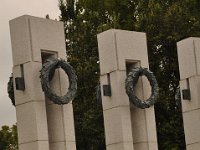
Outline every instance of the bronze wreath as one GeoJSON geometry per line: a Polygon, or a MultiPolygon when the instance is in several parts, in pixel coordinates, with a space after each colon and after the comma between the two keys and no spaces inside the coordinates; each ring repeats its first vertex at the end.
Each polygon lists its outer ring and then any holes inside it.
{"type": "Polygon", "coordinates": [[[11,100],[12,103],[15,107],[15,98],[14,93],[13,80],[13,76],[11,75],[10,79],[9,77],[9,82],[7,84],[7,88],[8,96],[11,100]]]}
{"type": "Polygon", "coordinates": [[[129,73],[126,79],[125,84],[126,92],[129,98],[130,102],[132,102],[136,107],[141,108],[143,109],[148,108],[153,105],[154,105],[157,100],[158,96],[158,92],[159,90],[157,82],[155,77],[153,73],[150,71],[146,69],[142,68],[135,68],[129,73]],[[145,75],[150,83],[151,87],[151,96],[146,100],[141,100],[135,95],[134,94],[134,88],[139,78],[139,76],[143,76],[141,75],[145,75]]]}
{"type": "Polygon", "coordinates": [[[42,69],[39,71],[41,72],[40,75],[42,88],[46,96],[52,101],[56,104],[62,105],[60,104],[66,104],[73,100],[75,97],[75,96],[77,89],[77,77],[74,70],[72,66],[64,60],[62,59],[48,59],[43,65],[42,69]],[[68,92],[63,96],[59,96],[54,93],[50,87],[50,82],[53,76],[55,71],[58,68],[62,68],[68,76],[69,80],[69,85],[68,92]]]}

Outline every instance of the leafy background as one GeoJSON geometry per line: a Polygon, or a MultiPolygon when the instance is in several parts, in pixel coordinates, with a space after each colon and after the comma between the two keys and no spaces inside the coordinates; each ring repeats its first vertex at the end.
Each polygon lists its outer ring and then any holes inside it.
{"type": "MultiPolygon", "coordinates": [[[[178,66],[176,42],[188,37],[195,36],[200,36],[200,0],[110,0],[59,0],[59,6],[61,13],[60,20],[64,22],[65,28],[66,42],[67,50],[66,52],[68,60],[75,69],[78,76],[78,91],[76,99],[73,101],[75,120],[76,142],[78,150],[105,150],[105,141],[103,121],[103,116],[101,102],[96,100],[96,93],[95,89],[99,82],[99,63],[97,41],[97,34],[112,28],[133,31],[146,32],[147,36],[148,51],[150,68],[154,73],[158,81],[160,89],[160,94],[158,102],[155,106],[156,123],[157,127],[158,145],[160,150],[185,150],[185,139],[183,126],[180,100],[175,100],[176,91],[179,84],[179,70],[178,66]]],[[[0,132],[0,149],[4,150],[3,146],[13,145],[17,150],[17,144],[16,127],[11,127],[3,126],[0,132]],[[10,139],[6,142],[5,138],[10,139]]]]}

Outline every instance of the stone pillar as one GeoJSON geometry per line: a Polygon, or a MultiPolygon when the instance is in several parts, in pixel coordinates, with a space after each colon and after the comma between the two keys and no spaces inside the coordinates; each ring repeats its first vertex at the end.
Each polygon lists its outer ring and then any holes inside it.
{"type": "MultiPolygon", "coordinates": [[[[65,37],[64,32],[63,24],[64,23],[48,19],[44,19],[26,15],[17,18],[10,21],[10,27],[13,58],[13,67],[14,89],[16,105],[17,122],[18,134],[19,150],[76,150],[74,127],[73,112],[72,103],[65,105],[56,105],[49,101],[45,96],[42,90],[39,75],[40,77],[40,70],[42,67],[42,63],[47,59],[51,57],[57,57],[66,59],[65,37]],[[19,77],[24,77],[25,89],[19,90],[19,86],[17,88],[15,80],[19,77]]],[[[63,71],[57,70],[52,81],[51,80],[52,87],[58,95],[63,95],[67,92],[68,84],[67,77],[63,71]]]]}
{"type": "MultiPolygon", "coordinates": [[[[116,30],[112,29],[104,32],[98,35],[99,56],[100,62],[100,72],[101,88],[104,118],[106,140],[106,144],[107,150],[157,150],[157,141],[155,119],[154,111],[154,107],[147,109],[140,109],[130,104],[129,99],[125,91],[125,81],[128,71],[132,68],[142,66],[140,67],[149,68],[148,59],[146,37],[145,33],[135,32],[130,31],[116,30]],[[109,93],[104,93],[103,85],[111,85],[111,96],[104,96],[109,93]]],[[[137,85],[136,89],[136,94],[139,98],[143,99],[147,99],[150,95],[151,89],[148,81],[145,77],[141,77],[137,85]]]]}
{"type": "Polygon", "coordinates": [[[184,124],[185,135],[187,150],[199,150],[200,144],[200,38],[188,38],[177,43],[178,55],[179,64],[180,76],[180,87],[182,103],[183,120],[184,124]]]}

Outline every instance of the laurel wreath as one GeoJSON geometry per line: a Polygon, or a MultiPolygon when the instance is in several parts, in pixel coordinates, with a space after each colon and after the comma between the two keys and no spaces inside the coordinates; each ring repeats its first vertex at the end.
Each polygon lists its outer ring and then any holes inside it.
{"type": "Polygon", "coordinates": [[[12,103],[15,107],[15,100],[14,91],[13,80],[13,76],[11,75],[10,79],[9,77],[9,82],[7,84],[7,88],[8,96],[11,100],[12,103]]]}
{"type": "Polygon", "coordinates": [[[42,69],[40,71],[40,75],[42,88],[46,96],[52,101],[56,104],[60,104],[59,105],[63,104],[67,104],[75,98],[75,96],[77,89],[77,77],[73,68],[69,63],[62,59],[48,59],[43,65],[42,69]],[[68,92],[63,96],[59,96],[53,92],[53,91],[50,86],[50,82],[53,76],[55,71],[58,68],[62,68],[68,76],[69,80],[69,85],[68,92]]]}
{"type": "Polygon", "coordinates": [[[157,81],[153,73],[150,71],[144,68],[135,68],[129,73],[126,79],[125,84],[126,92],[129,98],[130,102],[131,102],[137,107],[143,109],[148,108],[153,105],[154,105],[157,100],[158,96],[159,90],[158,86],[157,81]],[[151,88],[151,96],[146,100],[140,100],[134,93],[134,89],[136,85],[140,75],[141,77],[142,75],[146,76],[149,82],[150,82],[151,88]]]}

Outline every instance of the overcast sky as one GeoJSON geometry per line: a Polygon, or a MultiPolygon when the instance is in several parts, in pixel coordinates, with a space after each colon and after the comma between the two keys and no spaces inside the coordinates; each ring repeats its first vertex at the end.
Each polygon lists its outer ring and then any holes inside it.
{"type": "Polygon", "coordinates": [[[16,123],[16,115],[15,108],[16,107],[12,106],[11,101],[8,97],[7,90],[7,83],[9,79],[9,77],[12,71],[12,61],[11,44],[10,37],[9,24],[9,20],[16,18],[25,14],[44,18],[48,13],[51,19],[59,18],[57,17],[61,14],[60,13],[58,6],[58,0],[0,0],[0,70],[1,68],[0,75],[0,127],[3,125],[7,125],[11,126],[12,124],[16,123]]]}

